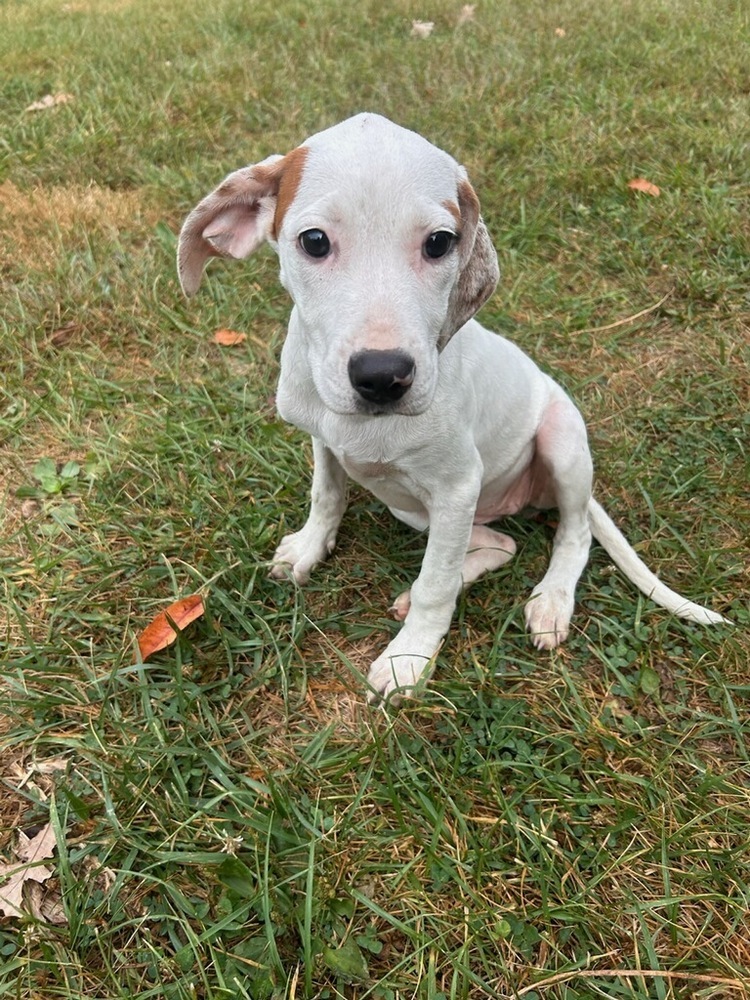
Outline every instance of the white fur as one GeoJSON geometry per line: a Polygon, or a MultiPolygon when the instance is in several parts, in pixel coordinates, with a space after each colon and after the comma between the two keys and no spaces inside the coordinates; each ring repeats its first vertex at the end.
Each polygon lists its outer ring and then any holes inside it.
{"type": "Polygon", "coordinates": [[[295,303],[282,353],[277,403],[281,416],[312,435],[315,461],[310,516],[301,530],[281,540],[271,574],[305,583],[314,567],[332,551],[344,509],[347,475],[368,489],[402,520],[429,533],[422,567],[409,592],[398,597],[394,610],[404,626],[370,667],[370,700],[408,693],[429,673],[452,616],[458,591],[464,584],[513,557],[513,541],[485,527],[488,522],[528,507],[560,509],[549,569],[526,606],[526,623],[537,648],[551,649],[568,636],[576,584],[587,560],[592,531],[624,573],[653,600],[681,616],[708,624],[723,618],[672,593],[649,571],[591,495],[592,466],[583,419],[564,391],[513,344],[481,327],[471,316],[492,291],[497,278],[496,260],[465,172],[451,157],[421,137],[375,115],[359,115],[308,139],[302,146],[304,165],[277,233],[272,232],[280,179],[293,161],[277,157],[235,173],[198,205],[182,228],[179,253],[181,279],[188,294],[196,290],[208,255],[245,256],[266,238],[278,249],[282,281],[295,303]],[[366,350],[405,351],[414,361],[414,381],[402,398],[384,403],[363,401],[349,378],[351,356],[366,350]],[[458,246],[439,260],[428,259],[422,251],[425,238],[440,230],[461,231],[458,246]],[[299,245],[301,232],[320,229],[330,237],[330,255],[312,260],[299,245]]]}

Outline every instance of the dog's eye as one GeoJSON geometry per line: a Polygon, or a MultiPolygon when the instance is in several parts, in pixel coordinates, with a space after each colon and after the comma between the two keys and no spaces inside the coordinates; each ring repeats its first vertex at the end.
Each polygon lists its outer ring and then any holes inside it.
{"type": "Polygon", "coordinates": [[[299,242],[301,247],[308,256],[315,258],[322,258],[328,255],[330,251],[330,242],[326,233],[319,229],[311,229],[301,233],[299,237],[299,242]]]}
{"type": "Polygon", "coordinates": [[[433,233],[428,236],[424,244],[423,250],[426,257],[432,259],[437,259],[446,255],[452,248],[458,240],[456,234],[446,230],[441,230],[433,233]]]}

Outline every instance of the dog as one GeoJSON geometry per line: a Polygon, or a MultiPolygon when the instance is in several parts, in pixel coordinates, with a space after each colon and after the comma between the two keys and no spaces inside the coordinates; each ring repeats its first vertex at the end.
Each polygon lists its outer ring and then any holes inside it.
{"type": "Polygon", "coordinates": [[[185,294],[194,295],[209,257],[245,258],[267,241],[279,255],[281,281],[294,303],[282,352],[277,404],[280,416],[312,435],[314,465],[309,516],[302,529],[283,538],[273,558],[271,575],[305,584],[315,566],[333,551],[346,504],[347,476],[373,493],[399,519],[428,536],[419,576],[391,609],[403,625],[368,671],[369,701],[401,699],[429,677],[462,587],[513,558],[515,542],[487,525],[524,509],[559,509],[549,568],[525,605],[525,624],[537,649],[553,649],[568,637],[577,582],[587,562],[592,534],[628,579],[655,603],[683,618],[711,625],[725,618],[674,593],[647,568],[592,494],[592,463],[584,420],[567,394],[513,343],[483,328],[473,317],[492,293],[499,277],[497,258],[466,171],[452,157],[421,136],[375,114],[365,112],[314,135],[292,151],[234,171],[187,216],[178,241],[178,275],[185,294]]]}

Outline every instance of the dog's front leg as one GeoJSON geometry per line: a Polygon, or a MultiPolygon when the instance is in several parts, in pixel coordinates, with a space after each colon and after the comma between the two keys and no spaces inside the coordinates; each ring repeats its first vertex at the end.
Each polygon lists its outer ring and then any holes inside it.
{"type": "Polygon", "coordinates": [[[308,518],[302,529],[283,538],[275,553],[270,576],[276,579],[283,579],[291,574],[296,582],[302,584],[307,582],[313,568],[333,551],[339,526],[346,507],[346,474],[333,454],[322,441],[313,438],[314,467],[311,494],[311,506],[308,518]]]}
{"type": "Polygon", "coordinates": [[[454,487],[441,483],[439,495],[434,495],[426,503],[429,514],[429,535],[420,573],[411,588],[409,610],[401,630],[372,665],[368,677],[370,692],[368,699],[371,703],[388,698],[393,704],[402,696],[411,694],[420,679],[428,677],[441,642],[449,628],[462,580],[461,570],[469,542],[480,486],[479,473],[454,487]]]}

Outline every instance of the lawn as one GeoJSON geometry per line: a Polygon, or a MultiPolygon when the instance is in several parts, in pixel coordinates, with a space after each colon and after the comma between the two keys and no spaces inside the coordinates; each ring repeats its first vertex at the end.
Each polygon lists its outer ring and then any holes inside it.
{"type": "Polygon", "coordinates": [[[746,4],[689,0],[479,0],[472,11],[451,0],[148,2],[144,0],[8,0],[0,9],[0,581],[0,897],[32,846],[44,843],[14,911],[0,900],[0,996],[17,1000],[307,998],[562,1000],[750,998],[750,698],[748,436],[750,425],[750,10],[746,4]],[[463,595],[428,693],[396,710],[367,707],[364,673],[396,626],[385,609],[417,574],[424,543],[355,486],[336,552],[304,590],[267,579],[268,561],[281,535],[304,521],[311,468],[310,444],[276,416],[273,397],[289,305],[270,249],[243,263],[213,264],[199,296],[187,303],[175,281],[175,237],[188,210],[230,170],[292,148],[311,133],[367,108],[423,133],[467,165],[504,272],[481,320],[513,339],[570,390],[588,421],[600,499],[664,582],[733,619],[734,625],[706,628],[674,619],[640,596],[595,547],[580,585],[572,638],[555,653],[535,652],[523,631],[523,604],[548,559],[553,522],[514,518],[504,527],[519,543],[513,562],[463,595]],[[136,636],[173,600],[201,593],[206,610],[172,646],[141,663],[136,636]],[[231,347],[214,342],[220,327],[247,334],[231,347]],[[412,32],[413,20],[434,22],[426,38],[412,32]],[[633,179],[645,178],[659,194],[630,189],[633,179]]]}

